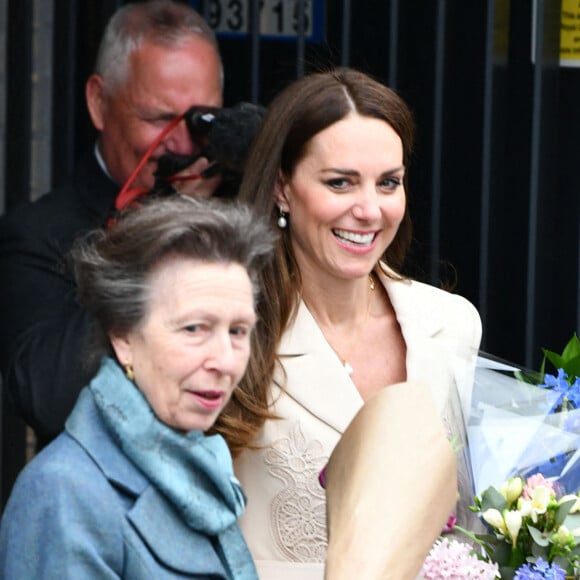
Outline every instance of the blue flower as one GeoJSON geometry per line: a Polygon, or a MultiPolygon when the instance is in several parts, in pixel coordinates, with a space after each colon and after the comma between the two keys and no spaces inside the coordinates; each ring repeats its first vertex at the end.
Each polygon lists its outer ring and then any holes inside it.
{"type": "Polygon", "coordinates": [[[571,385],[567,395],[567,398],[571,401],[575,408],[580,408],[580,379],[578,376],[572,385],[571,385]]]}
{"type": "Polygon", "coordinates": [[[551,407],[548,412],[551,413],[558,407],[562,405],[565,397],[571,403],[574,408],[580,408],[580,377],[575,377],[574,383],[570,385],[568,374],[562,368],[558,368],[557,375],[546,373],[544,377],[544,383],[537,386],[543,388],[550,389],[559,395],[556,400],[552,403],[551,407]]]}
{"type": "Polygon", "coordinates": [[[552,388],[558,392],[567,392],[569,388],[568,377],[567,373],[561,368],[559,368],[557,376],[546,373],[544,377],[544,384],[538,386],[546,388],[552,388]]]}
{"type": "Polygon", "coordinates": [[[540,557],[539,557],[535,563],[536,564],[524,564],[515,572],[514,580],[565,580],[565,571],[555,563],[551,565],[540,557]]]}

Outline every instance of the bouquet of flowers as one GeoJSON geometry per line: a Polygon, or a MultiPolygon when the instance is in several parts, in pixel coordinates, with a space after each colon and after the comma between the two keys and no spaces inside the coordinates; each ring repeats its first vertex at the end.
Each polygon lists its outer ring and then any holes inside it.
{"type": "Polygon", "coordinates": [[[572,575],[580,566],[580,489],[574,494],[560,494],[558,485],[539,474],[535,474],[525,479],[513,476],[498,488],[490,487],[482,494],[475,496],[473,511],[479,514],[491,530],[491,534],[476,534],[460,529],[483,548],[485,558],[498,564],[501,578],[526,578],[520,570],[525,567],[542,566],[546,569],[562,570],[561,577],[572,575]]]}
{"type": "Polygon", "coordinates": [[[539,373],[527,371],[480,356],[475,374],[471,411],[467,424],[467,436],[476,492],[480,493],[491,485],[515,476],[525,477],[538,472],[548,478],[559,481],[560,487],[568,491],[578,489],[580,484],[580,342],[575,334],[560,354],[544,349],[544,359],[539,373]],[[546,362],[550,362],[556,370],[554,374],[545,373],[546,362]]]}
{"type": "Polygon", "coordinates": [[[575,573],[580,573],[580,490],[575,494],[561,495],[557,489],[557,484],[545,479],[540,473],[525,479],[518,477],[511,478],[498,488],[490,487],[482,494],[475,497],[472,510],[480,516],[490,530],[490,534],[475,534],[458,526],[453,527],[468,536],[474,544],[482,548],[478,553],[468,544],[444,538],[437,542],[423,565],[422,574],[426,580],[458,579],[463,578],[532,580],[573,578],[575,573]]]}
{"type": "Polygon", "coordinates": [[[481,534],[463,529],[450,521],[445,532],[457,530],[470,538],[470,544],[444,538],[436,543],[424,564],[422,574],[426,580],[470,578],[532,580],[580,577],[580,342],[575,334],[560,354],[544,349],[544,358],[539,372],[525,371],[481,353],[475,373],[473,391],[462,394],[468,418],[467,425],[468,448],[476,493],[471,510],[478,514],[489,532],[481,534]],[[547,362],[554,366],[554,373],[546,373],[547,362]]]}

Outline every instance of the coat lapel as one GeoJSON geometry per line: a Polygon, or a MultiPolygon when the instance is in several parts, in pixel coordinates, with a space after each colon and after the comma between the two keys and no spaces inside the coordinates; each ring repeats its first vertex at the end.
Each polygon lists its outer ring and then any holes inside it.
{"type": "Polygon", "coordinates": [[[433,307],[433,303],[421,291],[421,287],[416,283],[410,280],[396,280],[388,277],[379,270],[377,274],[387,293],[394,309],[405,339],[410,335],[420,335],[426,337],[434,337],[444,328],[445,322],[444,314],[439,310],[433,307]]]}
{"type": "Polygon", "coordinates": [[[161,495],[155,487],[149,486],[139,497],[127,515],[129,521],[157,559],[169,568],[189,575],[210,576],[224,566],[219,560],[210,539],[205,535],[197,532],[186,526],[183,520],[168,501],[161,495]]]}
{"type": "MultiPolygon", "coordinates": [[[[279,351],[287,379],[281,373],[277,373],[276,382],[284,387],[286,394],[316,417],[340,433],[344,431],[363,402],[355,386],[304,303],[300,301],[294,325],[283,335],[279,351]]],[[[435,340],[445,324],[444,312],[432,307],[431,301],[424,296],[420,286],[408,280],[393,280],[379,271],[377,274],[392,303],[407,346],[407,380],[424,380],[428,378],[432,388],[437,389],[439,383],[445,383],[447,391],[449,383],[449,356],[444,353],[443,345],[435,340]]]]}
{"type": "Polygon", "coordinates": [[[165,498],[134,465],[121,450],[105,425],[89,389],[85,388],[81,393],[79,400],[66,425],[67,431],[84,449],[100,468],[104,475],[115,487],[123,489],[126,494],[133,497],[134,503],[128,509],[127,518],[133,528],[155,557],[167,567],[191,575],[210,576],[222,568],[210,539],[206,536],[188,528],[173,506],[165,498]]]}
{"type": "Polygon", "coordinates": [[[100,468],[106,478],[113,484],[136,498],[150,485],[145,477],[129,460],[119,447],[106,427],[89,389],[85,387],[79,396],[77,404],[66,423],[66,430],[79,444],[100,468]]]}
{"type": "Polygon", "coordinates": [[[305,304],[301,300],[294,325],[286,332],[282,339],[279,352],[286,374],[286,380],[280,373],[276,378],[276,383],[284,386],[286,394],[316,417],[340,433],[347,427],[356,411],[362,406],[363,402],[355,386],[337,356],[328,343],[305,304]]]}
{"type": "Polygon", "coordinates": [[[386,289],[396,314],[407,348],[406,367],[408,381],[419,381],[429,386],[439,412],[443,414],[452,391],[457,384],[456,371],[461,371],[461,360],[458,347],[447,334],[449,322],[446,318],[446,311],[442,304],[436,300],[435,289],[431,286],[407,280],[393,280],[380,273],[380,278],[386,289]]]}

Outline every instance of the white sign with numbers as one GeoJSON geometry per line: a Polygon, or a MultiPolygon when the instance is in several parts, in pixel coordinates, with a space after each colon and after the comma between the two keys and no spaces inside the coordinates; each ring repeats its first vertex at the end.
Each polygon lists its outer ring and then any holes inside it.
{"type": "MultiPolygon", "coordinates": [[[[259,0],[258,5],[260,13],[260,35],[275,37],[295,37],[299,35],[300,0],[259,0]]],[[[209,8],[208,21],[210,25],[217,33],[244,34],[250,34],[250,29],[252,0],[209,0],[209,8]]],[[[304,34],[306,38],[312,37],[314,29],[313,20],[313,0],[302,0],[304,21],[303,26],[304,34]]]]}

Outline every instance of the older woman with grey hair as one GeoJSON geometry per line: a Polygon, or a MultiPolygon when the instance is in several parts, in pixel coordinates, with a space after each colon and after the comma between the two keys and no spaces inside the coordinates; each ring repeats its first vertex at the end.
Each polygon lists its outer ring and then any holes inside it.
{"type": "Polygon", "coordinates": [[[273,250],[272,230],[246,208],[178,196],[150,202],[123,215],[109,230],[100,230],[74,247],[73,256],[80,299],[98,323],[93,353],[101,362],[97,373],[81,394],[62,434],[29,463],[20,476],[9,499],[0,528],[0,576],[7,579],[40,578],[190,578],[257,579],[252,559],[236,523],[244,509],[245,497],[233,473],[230,451],[221,435],[205,435],[227,404],[246,370],[250,355],[250,341],[256,323],[257,273],[273,250]]]}

